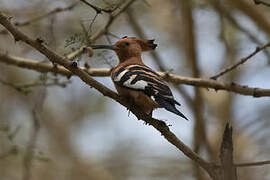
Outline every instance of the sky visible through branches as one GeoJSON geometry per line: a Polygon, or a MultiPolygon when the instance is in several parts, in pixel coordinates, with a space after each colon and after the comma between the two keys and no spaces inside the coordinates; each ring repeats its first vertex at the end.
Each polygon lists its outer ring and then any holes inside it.
{"type": "MultiPolygon", "coordinates": [[[[16,134],[3,145],[4,152],[0,151],[0,168],[6,166],[2,173],[9,178],[10,174],[8,167],[19,168],[6,158],[1,162],[1,157],[7,152],[18,154],[26,152],[34,116],[33,101],[45,86],[47,90],[43,108],[40,113],[41,125],[34,149],[32,167],[32,177],[38,177],[43,172],[36,168],[36,162],[47,168],[46,162],[56,158],[66,158],[67,162],[82,167],[85,178],[94,174],[98,175],[97,179],[121,179],[167,177],[168,172],[178,172],[170,174],[172,180],[179,176],[191,179],[203,179],[205,174],[196,170],[189,159],[161,137],[159,132],[139,121],[122,106],[111,99],[103,96],[93,88],[90,88],[76,77],[69,79],[53,73],[47,73],[45,81],[39,73],[3,64],[5,54],[49,63],[48,59],[33,49],[19,41],[15,43],[10,34],[0,33],[0,100],[5,103],[0,106],[0,141],[6,140],[6,135],[16,134]],[[101,168],[96,171],[90,168],[93,173],[88,174],[86,168],[91,164],[99,164],[101,168]],[[77,157],[86,161],[76,160],[77,157]],[[41,158],[42,162],[34,161],[41,158]]],[[[46,45],[59,54],[64,55],[77,62],[79,66],[89,68],[110,68],[117,64],[117,57],[111,52],[105,51],[93,52],[82,47],[92,44],[110,44],[116,42],[120,37],[141,35],[129,19],[127,12],[132,14],[146,37],[150,39],[155,39],[158,44],[157,52],[166,71],[185,77],[192,77],[191,60],[187,58],[184,30],[186,26],[179,12],[180,3],[172,0],[167,2],[148,0],[139,0],[133,3],[126,1],[96,1],[93,8],[82,1],[47,1],[30,3],[26,1],[0,1],[0,11],[11,16],[11,22],[24,22],[52,12],[57,12],[24,26],[17,25],[18,29],[32,38],[37,38],[40,43],[46,45]]],[[[256,98],[209,88],[198,88],[202,99],[201,114],[207,138],[200,140],[201,144],[194,143],[197,137],[195,131],[199,121],[196,119],[194,87],[181,85],[182,90],[172,88],[175,98],[183,104],[180,108],[191,121],[183,121],[173,114],[161,109],[154,111],[154,118],[165,121],[175,135],[192,149],[196,146],[200,147],[197,153],[209,162],[216,162],[218,158],[219,146],[226,121],[230,121],[233,127],[235,150],[234,154],[236,163],[251,162],[270,159],[269,125],[269,97],[256,98]]],[[[238,27],[221,11],[209,0],[210,4],[193,2],[192,11],[198,69],[201,71],[200,78],[208,79],[247,56],[263,45],[269,42],[269,35],[254,18],[256,14],[248,15],[239,8],[237,4],[229,3],[228,6],[237,7],[235,11],[222,6],[218,7],[226,9],[242,29],[238,27]],[[257,40],[252,39],[243,29],[256,36],[257,40]]],[[[268,51],[266,47],[245,62],[216,80],[229,84],[233,83],[266,89],[270,89],[268,78],[270,74],[268,51]]],[[[239,167],[239,180],[257,177],[264,179],[270,174],[269,165],[253,169],[247,174],[239,167]]],[[[142,58],[147,65],[159,72],[160,67],[150,53],[145,53],[142,58]]],[[[253,11],[261,10],[260,15],[264,18],[270,14],[266,6],[249,4],[253,11]]],[[[107,77],[93,77],[110,89],[114,90],[111,80],[107,77]]],[[[56,163],[55,168],[67,171],[68,167],[62,167],[56,163]]],[[[75,178],[78,169],[74,168],[72,173],[75,178]]],[[[54,172],[51,167],[46,173],[54,172]]],[[[0,32],[6,30],[1,25],[0,32]]]]}

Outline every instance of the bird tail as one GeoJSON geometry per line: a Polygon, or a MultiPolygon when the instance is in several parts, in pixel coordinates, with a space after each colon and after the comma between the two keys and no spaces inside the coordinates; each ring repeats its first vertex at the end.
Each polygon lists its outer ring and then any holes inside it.
{"type": "Polygon", "coordinates": [[[164,107],[165,109],[177,115],[178,115],[183,118],[187,120],[188,121],[187,117],[182,113],[178,110],[176,109],[175,105],[168,105],[164,107]]]}
{"type": "Polygon", "coordinates": [[[183,118],[187,120],[188,121],[187,117],[178,110],[176,109],[175,104],[174,104],[171,102],[169,102],[164,99],[160,98],[157,98],[155,99],[157,103],[161,105],[167,110],[177,115],[178,115],[183,118]]]}

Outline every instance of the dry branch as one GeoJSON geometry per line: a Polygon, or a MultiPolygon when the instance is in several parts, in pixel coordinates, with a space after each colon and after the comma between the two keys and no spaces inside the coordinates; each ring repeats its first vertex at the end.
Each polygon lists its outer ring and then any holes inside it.
{"type": "MultiPolygon", "coordinates": [[[[39,21],[50,16],[63,12],[72,10],[76,5],[77,7],[78,2],[76,2],[64,8],[59,7],[54,9],[51,11],[47,13],[33,18],[23,22],[15,22],[14,24],[19,27],[26,26],[31,24],[37,21],[39,21]]],[[[0,34],[7,34],[7,33],[6,29],[4,29],[0,31],[0,34]]]]}
{"type": "MultiPolygon", "coordinates": [[[[236,84],[235,82],[230,84],[221,82],[216,80],[199,78],[184,77],[175,74],[171,74],[166,72],[158,72],[165,80],[172,83],[176,85],[181,84],[189,85],[199,87],[211,88],[217,90],[223,90],[245,95],[257,97],[263,97],[270,96],[270,89],[254,88],[236,84]]],[[[3,63],[20,67],[33,70],[40,72],[50,72],[63,75],[69,77],[73,76],[74,74],[66,68],[62,66],[54,66],[51,64],[38,61],[14,56],[3,53],[0,52],[0,62],[3,63]]],[[[92,76],[100,77],[109,76],[111,69],[107,68],[92,68],[88,69],[84,67],[79,67],[77,68],[92,76]]],[[[69,61],[70,64],[73,63],[69,61]]]]}
{"type": "Polygon", "coordinates": [[[254,3],[257,5],[261,4],[266,6],[270,7],[270,3],[268,2],[266,2],[262,0],[254,0],[254,3]]]}
{"type": "Polygon", "coordinates": [[[234,7],[239,11],[240,11],[251,19],[257,26],[259,28],[265,32],[269,37],[270,35],[270,24],[267,17],[263,15],[263,13],[255,7],[248,2],[249,1],[243,0],[230,0],[226,1],[227,4],[231,4],[234,7]]]}
{"type": "Polygon", "coordinates": [[[26,94],[28,94],[30,92],[30,88],[39,87],[41,86],[44,87],[58,86],[63,87],[63,88],[67,86],[67,84],[71,82],[72,81],[68,80],[61,82],[56,81],[52,82],[47,82],[45,83],[41,82],[37,82],[22,84],[14,84],[4,80],[0,78],[0,84],[2,84],[12,88],[18,91],[19,92],[26,94]]]}
{"type": "MultiPolygon", "coordinates": [[[[231,25],[233,25],[236,29],[244,34],[252,41],[259,46],[262,46],[263,44],[259,38],[255,35],[252,33],[247,29],[241,25],[241,24],[236,18],[233,14],[231,9],[230,8],[226,8],[223,3],[220,2],[215,0],[209,0],[213,6],[216,10],[217,11],[229,21],[231,25]]],[[[264,51],[265,55],[270,59],[270,55],[269,51],[264,51]]]]}
{"type": "MultiPolygon", "coordinates": [[[[136,17],[134,15],[133,10],[132,12],[129,8],[126,12],[127,15],[129,19],[129,23],[134,30],[138,36],[138,37],[143,39],[147,39],[146,33],[144,31],[143,27],[139,25],[139,24],[136,17]]],[[[180,86],[174,85],[174,87],[182,96],[186,102],[190,107],[192,110],[193,101],[190,95],[189,95],[185,89],[180,86]]],[[[158,67],[160,71],[166,71],[166,69],[161,57],[157,51],[153,51],[152,50],[151,55],[158,67]]]]}
{"type": "Polygon", "coordinates": [[[253,162],[245,163],[235,163],[234,165],[238,167],[244,167],[257,166],[270,165],[270,160],[268,160],[264,161],[253,162]]]}
{"type": "Polygon", "coordinates": [[[35,40],[30,38],[17,29],[15,26],[10,23],[9,18],[0,11],[0,23],[13,35],[15,40],[22,41],[37,50],[48,58],[51,62],[59,64],[63,66],[75,75],[79,77],[80,79],[91,87],[93,87],[105,96],[109,97],[119,103],[128,108],[136,115],[138,119],[141,119],[148,124],[149,124],[159,131],[167,140],[181,151],[188,157],[198,164],[201,167],[212,176],[213,171],[212,170],[212,165],[204,160],[195,153],[187,146],[172,133],[166,123],[162,121],[152,118],[144,113],[137,107],[131,106],[122,98],[117,94],[101,84],[95,80],[87,73],[80,68],[78,68],[76,63],[70,61],[66,58],[59,55],[52,51],[41,42],[39,40],[35,40]]]}
{"type": "Polygon", "coordinates": [[[233,148],[232,131],[232,127],[227,123],[225,128],[221,145],[220,150],[220,155],[221,165],[220,169],[221,173],[220,179],[223,180],[237,180],[237,171],[233,161],[233,148]]]}
{"type": "MultiPolygon", "coordinates": [[[[199,78],[201,74],[201,71],[198,64],[198,60],[196,44],[197,38],[195,35],[195,28],[193,18],[193,5],[194,5],[192,1],[179,1],[179,9],[182,17],[180,22],[186,25],[182,27],[183,35],[183,41],[186,42],[182,44],[185,54],[185,58],[188,64],[190,64],[192,76],[196,78],[199,78]]],[[[207,154],[211,154],[211,152],[206,133],[206,127],[205,120],[203,115],[204,107],[204,102],[202,98],[202,93],[199,88],[194,88],[194,98],[192,102],[193,106],[192,106],[194,117],[195,123],[193,129],[193,145],[195,153],[199,153],[202,151],[203,145],[205,145],[207,154]]],[[[196,178],[202,180],[206,179],[200,168],[197,166],[193,166],[196,178]]]]}
{"type": "MultiPolygon", "coordinates": [[[[109,14],[109,18],[103,27],[96,32],[93,36],[90,37],[89,42],[93,42],[97,40],[100,37],[108,32],[108,29],[116,18],[123,12],[133,3],[137,0],[130,0],[128,1],[118,8],[116,8],[110,13],[109,14]]],[[[66,56],[69,59],[73,59],[78,56],[82,54],[84,51],[84,47],[79,48],[79,49],[72,52],[66,56]]]]}
{"type": "Polygon", "coordinates": [[[235,64],[231,65],[218,73],[210,78],[215,80],[221,76],[235,69],[240,65],[243,64],[258,53],[259,52],[267,48],[268,47],[270,47],[270,42],[269,42],[264,45],[260,47],[257,47],[254,52],[253,52],[249,55],[243,58],[237,62],[235,64]]]}
{"type": "Polygon", "coordinates": [[[113,9],[104,9],[96,6],[90,3],[85,0],[80,0],[80,1],[89,6],[96,11],[97,14],[99,14],[103,12],[110,13],[112,13],[117,7],[113,9]]]}

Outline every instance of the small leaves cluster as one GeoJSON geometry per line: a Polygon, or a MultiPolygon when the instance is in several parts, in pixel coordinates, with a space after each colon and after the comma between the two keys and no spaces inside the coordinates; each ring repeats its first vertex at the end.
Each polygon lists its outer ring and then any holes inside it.
{"type": "Polygon", "coordinates": [[[65,48],[75,44],[78,44],[80,46],[84,44],[85,44],[85,38],[83,34],[81,33],[75,33],[73,34],[69,37],[69,38],[65,40],[65,46],[64,46],[65,48]]]}

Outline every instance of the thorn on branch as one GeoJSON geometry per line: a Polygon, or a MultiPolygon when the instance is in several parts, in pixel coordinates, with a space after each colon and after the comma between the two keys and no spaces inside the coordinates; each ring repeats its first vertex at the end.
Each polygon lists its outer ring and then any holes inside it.
{"type": "Polygon", "coordinates": [[[166,130],[169,130],[169,128],[164,121],[160,120],[157,120],[158,124],[161,128],[166,128],[166,130]]]}
{"type": "Polygon", "coordinates": [[[260,96],[257,90],[258,90],[258,88],[254,88],[253,93],[253,97],[260,97],[260,96]]]}
{"type": "Polygon", "coordinates": [[[260,51],[260,47],[257,46],[255,50],[256,52],[260,51]]]}
{"type": "Polygon", "coordinates": [[[39,37],[35,40],[40,44],[44,43],[44,40],[40,37],[39,37]]]}
{"type": "Polygon", "coordinates": [[[55,63],[51,63],[53,64],[53,68],[56,69],[58,68],[58,65],[55,63]]]}
{"type": "Polygon", "coordinates": [[[88,63],[86,62],[85,61],[84,67],[88,70],[90,67],[88,63]]]}
{"type": "Polygon", "coordinates": [[[13,34],[14,40],[15,43],[21,40],[21,38],[14,35],[13,34]]]}
{"type": "Polygon", "coordinates": [[[73,68],[77,68],[78,67],[78,63],[75,61],[74,60],[71,64],[71,65],[73,68]]]}

